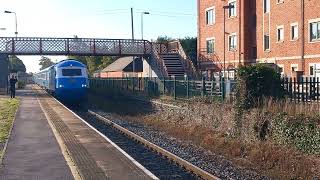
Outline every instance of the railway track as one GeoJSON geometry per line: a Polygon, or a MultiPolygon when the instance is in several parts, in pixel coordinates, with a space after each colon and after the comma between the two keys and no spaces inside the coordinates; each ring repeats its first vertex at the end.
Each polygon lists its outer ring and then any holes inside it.
{"type": "Polygon", "coordinates": [[[76,114],[100,132],[106,136],[128,154],[146,168],[160,179],[219,179],[211,174],[197,167],[173,154],[158,146],[148,141],[128,130],[100,115],[91,110],[87,111],[71,108],[75,114],[76,114]]]}

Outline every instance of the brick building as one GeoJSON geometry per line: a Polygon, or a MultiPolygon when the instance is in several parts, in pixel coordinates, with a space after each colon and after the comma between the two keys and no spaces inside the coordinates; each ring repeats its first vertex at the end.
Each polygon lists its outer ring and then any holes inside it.
{"type": "Polygon", "coordinates": [[[198,57],[200,70],[209,76],[213,72],[224,70],[223,63],[225,54],[225,70],[231,70],[240,64],[259,63],[274,63],[278,65],[282,73],[287,76],[297,75],[297,72],[306,76],[315,76],[320,77],[320,0],[198,0],[198,57]],[[225,21],[225,51],[223,50],[224,38],[223,27],[225,21]],[[226,17],[224,22],[224,10],[226,17]],[[227,7],[223,6],[234,5],[227,7]]]}

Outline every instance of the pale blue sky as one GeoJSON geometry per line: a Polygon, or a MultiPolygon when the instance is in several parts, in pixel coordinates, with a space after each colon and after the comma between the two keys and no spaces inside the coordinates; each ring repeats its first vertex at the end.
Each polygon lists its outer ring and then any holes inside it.
{"type": "MultiPolygon", "coordinates": [[[[0,36],[14,36],[14,14],[3,14],[4,10],[16,11],[18,18],[18,28],[19,36],[56,37],[71,37],[75,35],[82,37],[117,38],[131,38],[130,8],[134,7],[134,12],[135,38],[141,38],[141,11],[149,11],[151,15],[144,15],[144,38],[150,40],[165,35],[174,38],[182,38],[188,36],[196,36],[197,30],[196,13],[197,15],[196,0],[89,0],[0,0],[0,28],[6,28],[6,31],[0,31],[0,36]]],[[[27,70],[31,72],[37,71],[39,67],[37,66],[39,57],[26,57],[21,57],[27,66],[27,70]]],[[[60,59],[64,57],[53,57],[53,59],[60,59]]]]}

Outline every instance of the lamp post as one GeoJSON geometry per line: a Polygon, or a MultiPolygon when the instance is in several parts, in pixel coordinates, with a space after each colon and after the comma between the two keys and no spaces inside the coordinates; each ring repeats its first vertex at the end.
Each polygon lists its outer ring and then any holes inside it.
{"type": "MultiPolygon", "coordinates": [[[[131,8],[131,26],[132,40],[132,44],[134,44],[134,27],[133,12],[133,8],[131,8]]],[[[132,75],[134,78],[135,74],[135,58],[136,57],[132,56],[133,61],[132,62],[132,75]]]]}
{"type": "Polygon", "coordinates": [[[226,15],[225,11],[226,9],[229,10],[230,8],[234,8],[234,5],[229,5],[227,6],[223,6],[224,12],[224,18],[223,23],[224,21],[223,29],[224,33],[223,31],[223,38],[224,44],[223,42],[224,46],[223,47],[224,51],[223,53],[224,57],[223,62],[224,60],[223,65],[223,75],[225,78],[225,70],[226,68],[225,63],[226,59],[225,46],[226,43],[225,42],[226,27],[224,26],[226,26],[225,23],[226,25],[225,20],[225,13],[226,15]]]}
{"type": "Polygon", "coordinates": [[[142,41],[144,38],[143,25],[143,16],[151,13],[147,12],[141,12],[141,35],[142,39],[141,37],[142,41]]]}
{"type": "Polygon", "coordinates": [[[4,11],[4,13],[8,13],[9,14],[13,13],[15,16],[15,35],[17,38],[18,33],[17,28],[17,16],[15,12],[11,11],[4,11]]]}

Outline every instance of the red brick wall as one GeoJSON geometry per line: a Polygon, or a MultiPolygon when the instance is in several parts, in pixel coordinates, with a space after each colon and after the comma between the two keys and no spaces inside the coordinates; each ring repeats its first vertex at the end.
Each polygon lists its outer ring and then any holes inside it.
{"type": "MultiPolygon", "coordinates": [[[[229,20],[226,12],[226,32],[236,32],[238,36],[238,52],[228,52],[228,35],[226,35],[226,57],[227,67],[229,60],[234,67],[238,65],[240,55],[245,64],[255,62],[254,57],[255,51],[257,55],[257,62],[273,62],[279,64],[284,65],[284,70],[287,75],[291,75],[291,64],[298,64],[298,69],[304,71],[305,75],[309,75],[309,63],[320,63],[320,42],[310,42],[309,36],[310,32],[309,25],[309,20],[320,18],[320,0],[304,0],[304,25],[302,25],[301,12],[301,0],[284,0],[284,3],[277,4],[277,0],[270,0],[270,13],[265,14],[263,11],[263,0],[237,0],[237,17],[229,20]],[[298,23],[298,39],[294,41],[291,40],[291,23],[298,23]],[[277,42],[277,26],[284,25],[284,42],[277,42]],[[264,51],[264,34],[269,34],[270,38],[270,51],[264,51]],[[304,46],[304,52],[305,58],[302,60],[302,46],[304,46]],[[241,33],[239,33],[239,24],[241,22],[241,33]],[[239,18],[239,12],[241,12],[241,20],[239,18]],[[256,13],[256,27],[254,19],[256,13]],[[256,52],[254,49],[255,45],[257,48],[256,52]],[[304,43],[302,44],[304,36],[304,43]],[[304,28],[304,34],[302,34],[304,28]],[[239,47],[241,48],[239,52],[239,47]]],[[[198,0],[198,57],[203,55],[210,59],[204,51],[206,50],[206,38],[215,37],[215,43],[216,57],[214,60],[219,59],[223,62],[223,6],[227,5],[228,1],[198,0]],[[209,26],[206,25],[205,9],[215,5],[216,13],[216,24],[209,26]]]]}
{"type": "Polygon", "coordinates": [[[320,63],[320,57],[316,58],[311,58],[307,55],[313,55],[320,54],[320,43],[309,43],[309,20],[312,19],[320,18],[320,0],[305,0],[304,3],[305,11],[304,16],[304,27],[302,24],[302,11],[301,6],[302,8],[301,0],[285,0],[284,3],[278,4],[277,5],[276,0],[271,0],[271,4],[270,13],[266,14],[263,13],[263,1],[257,1],[257,47],[258,62],[274,62],[285,66],[284,71],[286,75],[291,75],[291,64],[298,64],[298,69],[304,71],[305,75],[309,75],[309,63],[320,63]],[[269,31],[269,19],[270,21],[270,51],[264,51],[263,40],[263,32],[269,31]],[[291,40],[291,24],[298,22],[298,39],[294,41],[291,40]],[[277,42],[277,26],[281,25],[284,25],[284,42],[277,42]],[[303,62],[302,57],[303,27],[304,29],[304,43],[305,50],[304,52],[305,58],[303,62]]]}
{"type": "MultiPolygon", "coordinates": [[[[223,34],[223,25],[224,23],[223,16],[224,11],[223,6],[229,5],[227,1],[198,0],[198,57],[205,56],[206,58],[201,60],[204,61],[212,60],[221,64],[223,63],[224,55],[223,47],[224,41],[223,34]],[[206,25],[206,9],[213,6],[215,7],[215,23],[212,25],[206,25]],[[207,55],[206,50],[206,42],[207,38],[215,38],[215,53],[214,57],[207,55]]],[[[239,59],[241,59],[241,64],[243,64],[243,59],[252,60],[252,54],[253,56],[252,48],[255,44],[255,37],[252,33],[252,17],[255,13],[253,6],[248,3],[244,4],[244,0],[237,0],[236,11],[237,17],[228,18],[228,10],[225,10],[226,15],[226,19],[225,21],[226,25],[225,46],[226,67],[237,67],[239,64],[239,59]],[[236,33],[237,37],[237,51],[229,51],[229,47],[228,36],[231,33],[236,33]],[[247,46],[247,44],[251,44],[253,46],[247,46]],[[241,29],[239,27],[241,22],[241,29]]],[[[218,65],[218,67],[222,67],[218,65]]]]}

